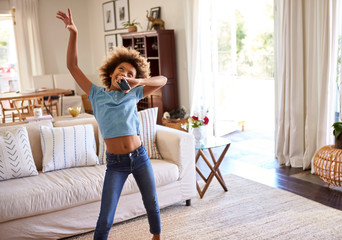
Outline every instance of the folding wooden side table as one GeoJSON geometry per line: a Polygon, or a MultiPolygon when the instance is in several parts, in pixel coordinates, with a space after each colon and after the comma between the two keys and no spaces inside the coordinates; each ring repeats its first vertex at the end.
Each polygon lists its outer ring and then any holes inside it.
{"type": "Polygon", "coordinates": [[[209,186],[214,176],[215,176],[221,185],[224,191],[228,191],[225,183],[221,173],[219,167],[227,152],[230,146],[230,141],[224,138],[220,137],[208,137],[201,143],[196,143],[195,150],[197,150],[196,159],[196,170],[197,172],[205,182],[203,189],[201,189],[197,181],[196,183],[197,191],[202,199],[209,186]],[[211,171],[208,177],[206,178],[197,166],[197,162],[201,156],[211,171]],[[220,147],[225,147],[221,154],[218,160],[216,160],[212,150],[213,148],[217,148],[220,147]],[[208,150],[212,160],[212,164],[209,160],[204,153],[204,150],[208,150]]]}

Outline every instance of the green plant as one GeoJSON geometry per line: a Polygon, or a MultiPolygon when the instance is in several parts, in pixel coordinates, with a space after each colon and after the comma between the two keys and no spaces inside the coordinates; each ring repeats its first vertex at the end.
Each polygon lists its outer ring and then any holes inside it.
{"type": "Polygon", "coordinates": [[[140,23],[136,21],[136,19],[134,19],[134,20],[125,22],[122,24],[124,27],[137,26],[139,25],[141,29],[142,27],[140,23]]]}
{"type": "Polygon", "coordinates": [[[336,141],[337,139],[340,135],[342,132],[342,122],[336,122],[331,126],[334,128],[333,132],[333,136],[334,134],[336,141]]]}

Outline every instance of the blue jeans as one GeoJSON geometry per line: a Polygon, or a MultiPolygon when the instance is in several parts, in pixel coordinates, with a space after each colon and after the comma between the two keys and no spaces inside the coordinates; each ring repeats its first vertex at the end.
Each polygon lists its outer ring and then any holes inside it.
{"type": "Polygon", "coordinates": [[[123,186],[129,174],[132,173],[136,181],[142,195],[143,202],[147,213],[150,227],[150,232],[153,234],[160,234],[161,230],[159,205],[158,204],[155,181],[152,166],[144,146],[143,145],[129,154],[117,155],[106,153],[107,161],[107,168],[104,181],[101,203],[101,208],[94,235],[94,239],[107,239],[109,232],[114,220],[114,216],[123,186]]]}

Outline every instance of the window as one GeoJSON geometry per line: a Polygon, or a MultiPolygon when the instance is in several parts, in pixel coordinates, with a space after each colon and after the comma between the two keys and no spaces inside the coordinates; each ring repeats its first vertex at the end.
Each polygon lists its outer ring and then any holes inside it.
{"type": "Polygon", "coordinates": [[[274,21],[273,0],[245,0],[235,1],[217,0],[213,1],[216,14],[214,19],[217,36],[217,65],[218,76],[215,83],[215,116],[216,120],[215,135],[221,135],[226,134],[237,128],[239,121],[247,121],[248,127],[260,130],[266,128],[272,132],[274,129],[274,47],[273,43],[274,21]]]}
{"type": "Polygon", "coordinates": [[[19,89],[17,57],[16,46],[14,34],[13,23],[12,19],[10,15],[0,15],[0,92],[18,91],[19,89]]]}

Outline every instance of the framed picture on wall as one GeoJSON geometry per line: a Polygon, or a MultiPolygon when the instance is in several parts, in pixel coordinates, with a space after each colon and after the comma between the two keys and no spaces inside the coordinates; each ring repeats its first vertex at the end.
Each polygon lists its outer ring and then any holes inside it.
{"type": "Polygon", "coordinates": [[[123,23],[130,21],[129,10],[129,1],[127,0],[116,0],[115,3],[115,8],[116,24],[116,28],[119,29],[124,29],[123,23]]]}
{"type": "Polygon", "coordinates": [[[154,18],[160,18],[160,13],[161,7],[153,7],[155,8],[151,8],[150,12],[150,16],[152,16],[154,18]]]}
{"type": "Polygon", "coordinates": [[[121,34],[117,34],[117,45],[118,47],[122,47],[123,46],[123,42],[121,34]]]}
{"type": "Polygon", "coordinates": [[[104,27],[104,31],[108,31],[115,30],[115,16],[114,5],[114,1],[109,1],[111,2],[107,2],[103,3],[103,11],[104,27]]]}
{"type": "MultiPolygon", "coordinates": [[[[160,18],[161,7],[155,7],[150,9],[150,13],[149,17],[151,17],[155,19],[158,18],[160,18]]],[[[150,30],[151,26],[151,21],[148,21],[147,30],[150,30]]]]}
{"type": "Polygon", "coordinates": [[[105,35],[105,48],[106,56],[108,56],[108,55],[111,51],[115,51],[114,50],[117,45],[117,39],[116,35],[118,34],[111,34],[109,35],[105,35]]]}

